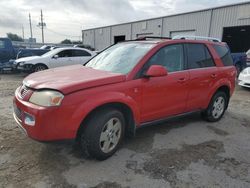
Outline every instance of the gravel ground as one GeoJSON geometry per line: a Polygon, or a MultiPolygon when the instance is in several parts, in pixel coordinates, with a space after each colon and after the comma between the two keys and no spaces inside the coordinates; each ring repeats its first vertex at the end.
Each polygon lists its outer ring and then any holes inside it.
{"type": "Polygon", "coordinates": [[[0,188],[16,187],[20,188],[33,187],[39,188],[54,187],[77,187],[81,188],[90,187],[98,188],[153,187],[191,187],[211,187],[215,188],[220,187],[232,187],[243,188],[250,187],[250,90],[237,87],[228,109],[221,121],[216,123],[210,123],[202,121],[198,114],[166,122],[166,123],[148,127],[138,130],[136,137],[125,141],[121,149],[112,157],[105,161],[100,162],[95,160],[85,159],[82,155],[78,147],[71,141],[51,143],[39,143],[28,138],[17,128],[12,116],[12,99],[15,89],[20,85],[24,75],[19,74],[17,75],[0,75],[0,188]]]}

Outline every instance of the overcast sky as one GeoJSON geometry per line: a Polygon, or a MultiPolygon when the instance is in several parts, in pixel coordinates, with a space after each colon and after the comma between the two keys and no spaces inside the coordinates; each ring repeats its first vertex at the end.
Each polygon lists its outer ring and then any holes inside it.
{"type": "Polygon", "coordinates": [[[39,43],[41,40],[41,29],[37,27],[40,17],[40,10],[43,9],[44,19],[46,24],[45,33],[45,42],[59,42],[66,38],[73,40],[77,40],[81,39],[81,30],[96,27],[144,19],[178,13],[202,9],[234,3],[248,1],[246,0],[165,0],[0,0],[0,37],[5,37],[7,32],[15,33],[22,36],[22,26],[23,24],[25,38],[30,37],[29,23],[28,16],[31,12],[33,35],[39,43]]]}

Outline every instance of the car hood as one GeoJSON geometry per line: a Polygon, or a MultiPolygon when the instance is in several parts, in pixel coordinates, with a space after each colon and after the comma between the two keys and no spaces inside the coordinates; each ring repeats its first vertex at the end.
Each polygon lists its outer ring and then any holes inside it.
{"type": "Polygon", "coordinates": [[[20,58],[14,61],[17,63],[30,61],[41,58],[41,56],[31,56],[29,57],[20,58]]]}
{"type": "Polygon", "coordinates": [[[39,90],[40,89],[54,89],[60,91],[64,94],[67,94],[76,91],[88,88],[109,84],[125,81],[126,75],[97,70],[93,69],[89,67],[85,67],[81,65],[75,65],[71,66],[67,66],[59,68],[51,69],[31,74],[24,79],[23,84],[31,88],[39,90]]]}

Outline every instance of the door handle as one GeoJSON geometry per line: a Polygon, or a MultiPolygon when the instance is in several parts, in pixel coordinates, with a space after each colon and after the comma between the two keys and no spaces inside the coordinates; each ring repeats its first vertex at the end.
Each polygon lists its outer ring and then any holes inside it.
{"type": "Polygon", "coordinates": [[[180,78],[176,81],[179,83],[183,83],[187,80],[184,78],[180,78]]]}
{"type": "Polygon", "coordinates": [[[211,73],[211,78],[216,78],[217,76],[217,74],[213,73],[212,75],[211,73]]]}

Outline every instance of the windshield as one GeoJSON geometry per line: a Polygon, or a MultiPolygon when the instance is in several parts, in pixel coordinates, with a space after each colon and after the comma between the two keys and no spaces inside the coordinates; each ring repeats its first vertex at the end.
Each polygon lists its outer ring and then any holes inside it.
{"type": "Polygon", "coordinates": [[[107,49],[95,57],[86,64],[87,67],[91,67],[95,69],[106,71],[110,71],[110,72],[126,74],[132,70],[133,68],[138,62],[155,44],[145,43],[121,43],[116,45],[115,45],[107,49]]]}

